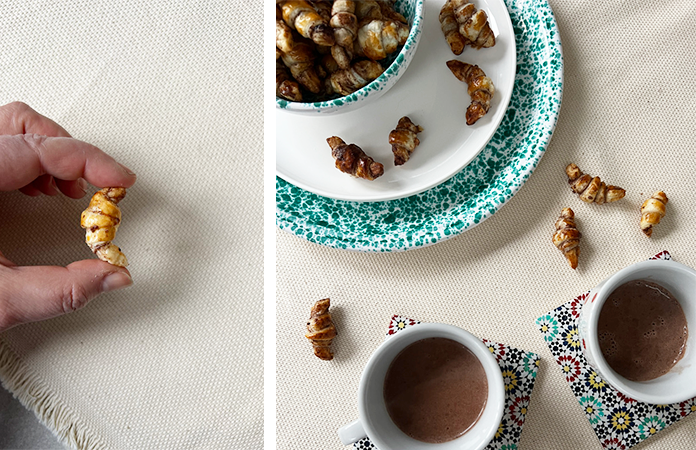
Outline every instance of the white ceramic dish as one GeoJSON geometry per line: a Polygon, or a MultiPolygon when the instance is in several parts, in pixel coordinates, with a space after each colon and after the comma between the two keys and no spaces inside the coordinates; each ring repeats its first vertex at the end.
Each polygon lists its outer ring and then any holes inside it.
{"type": "Polygon", "coordinates": [[[430,323],[420,325],[402,331],[388,339],[375,350],[364,368],[360,382],[358,396],[358,408],[360,419],[341,428],[338,432],[343,445],[348,445],[364,437],[368,437],[375,446],[382,450],[424,450],[428,449],[449,450],[479,450],[484,448],[493,438],[501,423],[505,402],[505,389],[500,367],[493,355],[481,340],[461,328],[446,324],[430,323]],[[485,371],[488,385],[488,395],[485,408],[475,425],[463,435],[451,441],[438,444],[432,444],[418,441],[406,435],[393,423],[386,409],[383,397],[384,378],[393,359],[407,346],[417,341],[433,337],[439,337],[451,339],[464,345],[479,359],[485,371]]]}
{"type": "Polygon", "coordinates": [[[675,261],[651,260],[634,264],[616,273],[589,292],[587,303],[582,307],[579,324],[579,331],[583,344],[583,352],[588,361],[608,383],[627,396],[642,402],[652,404],[669,404],[681,402],[696,396],[696,319],[696,271],[675,261]],[[616,373],[608,364],[602,355],[597,334],[597,326],[602,307],[608,296],[618,287],[626,282],[639,279],[650,280],[668,289],[679,301],[686,317],[689,333],[684,356],[668,373],[653,380],[642,382],[631,381],[616,373]]]}
{"type": "Polygon", "coordinates": [[[515,37],[507,9],[502,0],[481,0],[476,5],[488,13],[491,26],[496,36],[496,45],[492,48],[477,50],[467,47],[459,57],[452,53],[443,36],[438,19],[440,2],[426,1],[422,40],[408,70],[393,88],[376,102],[345,114],[325,116],[300,116],[280,110],[276,110],[276,168],[278,176],[298,187],[325,197],[351,201],[380,201],[406,197],[426,190],[450,178],[469,163],[487,144],[503,118],[512,92],[516,69],[515,37]],[[466,84],[455,78],[445,64],[450,58],[479,65],[492,80],[496,88],[490,111],[473,126],[466,126],[465,111],[470,102],[466,84]],[[384,164],[385,174],[374,181],[359,180],[336,170],[326,138],[337,135],[349,143],[355,143],[376,160],[384,164]],[[419,136],[421,143],[407,163],[399,167],[394,166],[388,134],[404,114],[425,129],[419,136]]]}

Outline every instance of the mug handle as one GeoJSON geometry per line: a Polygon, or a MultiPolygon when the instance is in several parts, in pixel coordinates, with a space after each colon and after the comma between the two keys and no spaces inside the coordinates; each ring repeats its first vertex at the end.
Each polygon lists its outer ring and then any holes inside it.
{"type": "Polygon", "coordinates": [[[342,427],[338,430],[338,434],[341,441],[343,445],[347,446],[352,444],[363,438],[367,437],[363,427],[362,422],[358,419],[342,427]]]}

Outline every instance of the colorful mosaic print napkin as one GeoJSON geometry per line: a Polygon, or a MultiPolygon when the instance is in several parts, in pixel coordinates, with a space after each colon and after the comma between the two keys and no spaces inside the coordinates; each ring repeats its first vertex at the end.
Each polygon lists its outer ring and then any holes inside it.
{"type": "MultiPolygon", "coordinates": [[[[588,297],[589,291],[539,318],[536,322],[550,350],[584,411],[602,446],[606,449],[617,449],[626,450],[670,425],[685,417],[696,410],[696,398],[679,403],[667,405],[652,405],[639,402],[622,394],[607,384],[589,365],[583,355],[577,327],[581,309],[588,297]]],[[[671,256],[666,250],[648,259],[670,260],[671,256]]]]}
{"type": "MultiPolygon", "coordinates": [[[[495,356],[501,369],[505,385],[506,401],[503,418],[494,438],[485,450],[516,450],[529,406],[530,398],[535,382],[540,360],[538,355],[520,350],[509,346],[482,339],[489,349],[495,356]]],[[[400,316],[395,315],[391,318],[386,339],[406,328],[420,324],[421,322],[400,316]]],[[[373,450],[377,449],[367,437],[353,444],[355,450],[373,450]]]]}

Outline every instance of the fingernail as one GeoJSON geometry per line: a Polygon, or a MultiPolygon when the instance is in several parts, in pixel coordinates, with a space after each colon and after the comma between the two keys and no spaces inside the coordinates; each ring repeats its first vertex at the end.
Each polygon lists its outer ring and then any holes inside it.
{"type": "Polygon", "coordinates": [[[119,164],[126,173],[131,176],[135,176],[135,173],[125,166],[121,164],[119,164]]]}
{"type": "Polygon", "coordinates": [[[81,178],[80,177],[77,181],[78,186],[82,191],[86,192],[88,184],[85,179],[81,178]]]}
{"type": "Polygon", "coordinates": [[[132,285],[133,282],[131,277],[127,273],[121,272],[115,272],[106,276],[102,282],[102,292],[108,292],[126,287],[132,285]]]}

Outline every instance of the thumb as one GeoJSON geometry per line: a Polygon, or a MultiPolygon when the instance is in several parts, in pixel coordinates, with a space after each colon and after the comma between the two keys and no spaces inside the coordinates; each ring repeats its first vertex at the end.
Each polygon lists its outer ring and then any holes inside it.
{"type": "Polygon", "coordinates": [[[133,284],[130,273],[125,269],[111,265],[99,260],[82,260],[64,267],[50,266],[8,267],[0,266],[0,332],[19,324],[47,319],[80,309],[100,293],[116,290],[133,284]]]}

